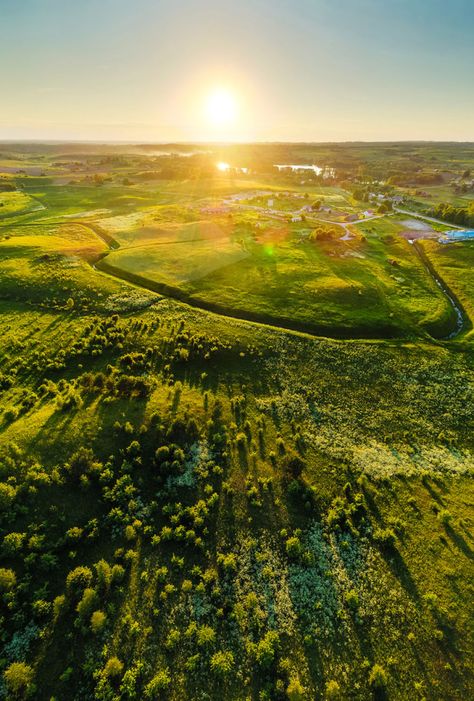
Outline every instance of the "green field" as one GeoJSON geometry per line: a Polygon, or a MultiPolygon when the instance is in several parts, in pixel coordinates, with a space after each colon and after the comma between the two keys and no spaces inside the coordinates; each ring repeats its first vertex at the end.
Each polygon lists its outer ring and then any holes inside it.
{"type": "Polygon", "coordinates": [[[441,245],[430,222],[395,213],[353,225],[326,223],[312,212],[302,221],[288,222],[294,203],[335,198],[358,213],[369,205],[353,198],[352,189],[360,186],[361,160],[375,182],[387,176],[383,168],[408,169],[414,152],[428,167],[465,168],[474,154],[464,145],[281,145],[226,147],[188,157],[156,156],[139,147],[72,145],[19,146],[0,157],[0,164],[41,165],[48,176],[10,176],[44,210],[13,211],[0,225],[0,698],[90,701],[458,701],[474,696],[473,561],[474,496],[473,243],[441,245]],[[345,177],[329,183],[271,171],[271,163],[293,163],[295,157],[342,168],[345,177]],[[238,206],[212,213],[229,196],[248,192],[250,201],[261,192],[282,193],[282,216],[238,206]],[[463,327],[447,340],[454,314],[448,295],[437,285],[430,268],[463,306],[463,327]],[[254,168],[250,175],[210,174],[217,161],[254,168]],[[422,237],[414,246],[407,240],[415,231],[422,237]],[[90,182],[98,171],[105,181],[90,182]]]}
{"type": "MultiPolygon", "coordinates": [[[[220,226],[190,225],[154,232],[148,228],[141,239],[139,230],[133,234],[117,234],[118,241],[134,243],[109,254],[103,262],[104,269],[137,276],[145,285],[147,280],[159,290],[161,284],[176,288],[194,301],[212,304],[225,311],[284,325],[296,324],[331,335],[398,335],[421,332],[425,329],[439,327],[449,318],[449,306],[434,282],[428,277],[416,254],[407,241],[399,237],[388,239],[379,232],[363,242],[354,230],[352,240],[323,242],[302,238],[296,226],[276,228],[258,242],[251,237],[251,225],[230,227],[224,220],[220,226]]],[[[376,220],[370,227],[371,232],[381,226],[376,220]]],[[[339,239],[345,232],[341,229],[339,239]]]]}

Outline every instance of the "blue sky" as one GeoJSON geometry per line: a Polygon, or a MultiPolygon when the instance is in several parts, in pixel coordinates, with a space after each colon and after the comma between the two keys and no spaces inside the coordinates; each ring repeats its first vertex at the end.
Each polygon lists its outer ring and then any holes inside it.
{"type": "Polygon", "coordinates": [[[200,0],[0,0],[0,138],[132,140],[162,141],[173,140],[374,140],[411,139],[474,140],[474,1],[465,0],[200,0]],[[208,94],[222,87],[234,96],[238,111],[232,124],[217,126],[206,119],[204,107],[208,94]]]}

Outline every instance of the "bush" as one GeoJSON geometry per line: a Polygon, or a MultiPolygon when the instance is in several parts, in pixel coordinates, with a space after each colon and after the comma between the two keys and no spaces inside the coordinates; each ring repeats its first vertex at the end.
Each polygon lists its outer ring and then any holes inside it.
{"type": "Polygon", "coordinates": [[[53,602],[53,612],[56,619],[59,615],[60,615],[64,608],[66,600],[66,598],[64,595],[60,595],[56,597],[55,598],[53,602]]]}
{"type": "Polygon", "coordinates": [[[169,688],[171,681],[171,677],[168,668],[160,670],[152,679],[145,688],[145,697],[151,699],[158,701],[162,700],[162,696],[161,692],[169,688]]]}
{"type": "Polygon", "coordinates": [[[93,609],[98,603],[98,599],[96,591],[92,588],[86,588],[84,591],[81,599],[77,605],[76,610],[80,617],[84,619],[89,617],[93,609]]]}
{"type": "Polygon", "coordinates": [[[95,460],[92,450],[82,447],[73,454],[65,465],[65,470],[74,481],[79,481],[81,477],[91,473],[99,469],[101,464],[95,460]]]}
{"type": "Polygon", "coordinates": [[[0,511],[5,511],[11,508],[16,496],[16,489],[9,484],[5,483],[0,483],[0,511]]]}
{"type": "Polygon", "coordinates": [[[68,590],[76,594],[87,588],[92,583],[92,571],[88,567],[82,566],[78,566],[67,575],[66,584],[68,590]]]}
{"type": "Polygon", "coordinates": [[[99,589],[106,591],[109,589],[112,579],[112,569],[106,560],[102,559],[94,565],[97,576],[97,584],[99,589]]]}
{"type": "Polygon", "coordinates": [[[438,520],[445,526],[449,525],[451,522],[453,517],[449,510],[445,509],[441,509],[443,510],[440,510],[437,516],[438,520]]]}
{"type": "Polygon", "coordinates": [[[106,621],[106,615],[102,610],[97,610],[92,613],[91,618],[91,629],[94,634],[98,633],[104,628],[106,621]]]}
{"type": "Polygon", "coordinates": [[[232,553],[225,554],[221,553],[217,555],[217,562],[220,567],[226,572],[235,572],[237,569],[237,558],[236,554],[232,553]]]}
{"type": "Polygon", "coordinates": [[[385,687],[387,682],[387,674],[383,667],[378,664],[374,664],[371,670],[369,677],[369,685],[376,689],[381,689],[385,687]]]}
{"type": "Polygon", "coordinates": [[[345,595],[345,599],[347,604],[350,608],[354,610],[358,608],[359,604],[359,598],[356,590],[353,589],[348,591],[345,595]]]}
{"type": "Polygon", "coordinates": [[[116,656],[112,656],[107,662],[103,670],[103,675],[107,678],[119,678],[122,674],[124,664],[116,656]]]}
{"type": "Polygon", "coordinates": [[[379,544],[382,548],[390,549],[395,547],[397,540],[396,534],[392,528],[384,528],[386,529],[377,528],[374,532],[373,537],[375,542],[379,544]]]}
{"type": "Polygon", "coordinates": [[[326,683],[326,695],[327,699],[336,699],[340,698],[340,687],[337,681],[331,680],[326,683]]]}
{"type": "Polygon", "coordinates": [[[255,655],[256,661],[261,667],[268,668],[273,664],[276,656],[279,644],[279,635],[274,631],[269,631],[258,643],[256,646],[255,655]]]}
{"type": "Polygon", "coordinates": [[[16,575],[13,570],[4,568],[0,568],[0,592],[6,592],[10,591],[15,587],[16,583],[16,575]]]}
{"type": "Polygon", "coordinates": [[[302,551],[302,546],[299,538],[294,536],[287,539],[285,545],[286,551],[289,557],[296,559],[301,555],[302,551]]]}
{"type": "Polygon", "coordinates": [[[15,696],[24,698],[34,691],[32,682],[34,674],[33,670],[30,666],[23,662],[13,662],[4,672],[4,679],[8,690],[15,696]]]}
{"type": "Polygon", "coordinates": [[[219,651],[214,654],[211,659],[210,665],[213,672],[218,676],[223,678],[229,675],[233,668],[234,664],[234,657],[232,652],[228,651],[219,651]]]}
{"type": "Polygon", "coordinates": [[[290,679],[287,689],[287,696],[290,701],[304,701],[306,698],[306,690],[302,685],[297,677],[290,679]]]}
{"type": "Polygon", "coordinates": [[[196,634],[196,638],[198,646],[207,646],[211,645],[215,642],[216,636],[215,632],[213,628],[209,626],[203,625],[197,629],[196,634]]]}

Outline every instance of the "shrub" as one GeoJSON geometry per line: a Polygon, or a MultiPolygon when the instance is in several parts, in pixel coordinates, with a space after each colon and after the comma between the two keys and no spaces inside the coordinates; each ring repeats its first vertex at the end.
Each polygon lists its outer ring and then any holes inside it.
{"type": "Polygon", "coordinates": [[[92,571],[88,567],[82,566],[78,566],[67,575],[66,584],[68,590],[76,594],[88,587],[92,581],[92,571]]]}
{"type": "Polygon", "coordinates": [[[237,569],[237,557],[234,553],[230,553],[226,554],[220,553],[217,557],[217,563],[224,571],[229,572],[235,572],[237,569]]]}
{"type": "Polygon", "coordinates": [[[125,536],[126,540],[130,541],[135,539],[136,537],[136,533],[135,528],[131,525],[127,525],[125,528],[125,536]]]}
{"type": "Polygon", "coordinates": [[[449,525],[452,520],[452,515],[449,510],[445,509],[441,509],[443,510],[440,510],[437,516],[438,520],[445,526],[449,525]]]}
{"type": "Polygon", "coordinates": [[[385,687],[387,682],[387,674],[383,667],[378,664],[374,664],[371,670],[369,677],[369,685],[376,689],[381,689],[385,687]]]}
{"type": "Polygon", "coordinates": [[[286,551],[289,557],[297,559],[301,555],[302,551],[302,546],[300,541],[298,537],[294,536],[287,539],[285,545],[286,551]]]}
{"type": "Polygon", "coordinates": [[[392,528],[387,528],[383,529],[379,528],[374,531],[373,537],[375,542],[379,544],[382,547],[389,548],[393,548],[396,544],[397,538],[395,533],[392,528]]]}
{"type": "Polygon", "coordinates": [[[53,602],[53,612],[56,619],[59,616],[63,609],[66,601],[66,597],[64,595],[60,595],[56,597],[55,598],[53,602]]]}
{"type": "Polygon", "coordinates": [[[10,569],[4,568],[0,568],[0,592],[6,592],[10,591],[15,587],[16,583],[16,575],[14,571],[10,569]]]}
{"type": "Polygon", "coordinates": [[[116,656],[112,656],[107,662],[103,670],[103,675],[107,678],[119,678],[122,674],[124,664],[116,656]]]}
{"type": "Polygon", "coordinates": [[[16,495],[16,489],[12,485],[5,483],[0,483],[0,511],[5,511],[9,509],[12,505],[15,499],[16,495]]]}
{"type": "Polygon", "coordinates": [[[279,643],[279,635],[274,631],[269,631],[257,644],[255,652],[255,657],[258,664],[262,667],[267,668],[271,666],[275,659],[279,643]]]}
{"type": "Polygon", "coordinates": [[[215,632],[213,628],[209,626],[203,625],[197,629],[196,634],[196,638],[198,646],[207,646],[211,645],[215,642],[216,636],[215,632]]]}
{"type": "Polygon", "coordinates": [[[81,477],[86,475],[99,469],[101,464],[95,460],[92,450],[82,447],[73,454],[65,465],[65,470],[74,481],[79,481],[81,477]]]}
{"type": "Polygon", "coordinates": [[[290,701],[304,701],[306,698],[306,690],[302,685],[297,677],[293,677],[295,678],[290,679],[287,689],[287,696],[290,701]]]}
{"type": "Polygon", "coordinates": [[[210,664],[212,671],[218,676],[223,678],[229,675],[233,668],[234,664],[234,657],[232,651],[218,651],[212,656],[210,664]]]}
{"type": "Polygon", "coordinates": [[[345,595],[345,600],[349,607],[353,609],[357,609],[359,604],[359,600],[358,595],[356,590],[353,589],[348,591],[345,595]]]}
{"type": "Polygon", "coordinates": [[[114,564],[112,567],[111,572],[111,579],[112,583],[117,582],[119,582],[123,580],[125,574],[125,570],[123,566],[118,564],[114,564]]]}
{"type": "Polygon", "coordinates": [[[92,588],[86,588],[84,591],[81,599],[77,605],[76,610],[80,617],[84,619],[90,616],[92,609],[98,604],[98,599],[96,591],[92,588]]]}
{"type": "Polygon", "coordinates": [[[94,565],[97,576],[97,583],[99,588],[105,591],[109,589],[112,579],[112,569],[106,560],[102,559],[94,565]]]}
{"type": "Polygon", "coordinates": [[[336,699],[340,698],[340,687],[337,681],[331,680],[326,683],[326,697],[329,699],[336,699]]]}
{"type": "Polygon", "coordinates": [[[15,696],[24,698],[30,694],[33,690],[32,680],[34,675],[33,670],[30,666],[23,662],[12,662],[4,672],[4,680],[9,691],[15,696]]]}
{"type": "Polygon", "coordinates": [[[151,699],[158,701],[162,700],[162,696],[161,692],[168,689],[171,683],[171,678],[168,668],[158,671],[147,685],[145,689],[145,697],[151,699]]]}
{"type": "Polygon", "coordinates": [[[106,615],[102,610],[97,610],[92,613],[91,618],[91,629],[93,633],[98,633],[104,628],[106,621],[106,615]]]}

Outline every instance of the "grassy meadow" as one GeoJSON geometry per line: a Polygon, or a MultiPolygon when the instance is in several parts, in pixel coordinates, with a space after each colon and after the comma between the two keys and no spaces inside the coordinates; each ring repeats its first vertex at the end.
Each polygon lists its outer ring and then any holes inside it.
{"type": "MultiPolygon", "coordinates": [[[[308,211],[303,220],[289,221],[302,203],[337,198],[357,212],[369,205],[354,198],[351,187],[360,185],[361,147],[295,145],[224,147],[210,156],[158,156],[138,148],[65,145],[23,148],[0,160],[25,172],[7,176],[45,209],[12,214],[0,223],[0,698],[114,701],[329,701],[461,701],[474,693],[473,562],[474,375],[472,361],[472,244],[439,245],[439,228],[397,212],[355,224],[323,221],[323,213],[308,211]],[[271,171],[268,164],[292,162],[299,158],[345,170],[336,183],[271,171]],[[408,238],[412,231],[437,274],[461,302],[467,325],[447,341],[454,309],[408,238]],[[247,174],[209,174],[221,160],[255,170],[247,174]],[[224,200],[243,193],[247,196],[220,209],[224,200]],[[265,211],[245,208],[256,196],[265,211]]],[[[380,181],[389,155],[398,173],[415,150],[431,169],[435,160],[460,170],[471,157],[467,146],[434,146],[366,145],[362,163],[380,181]]]]}

